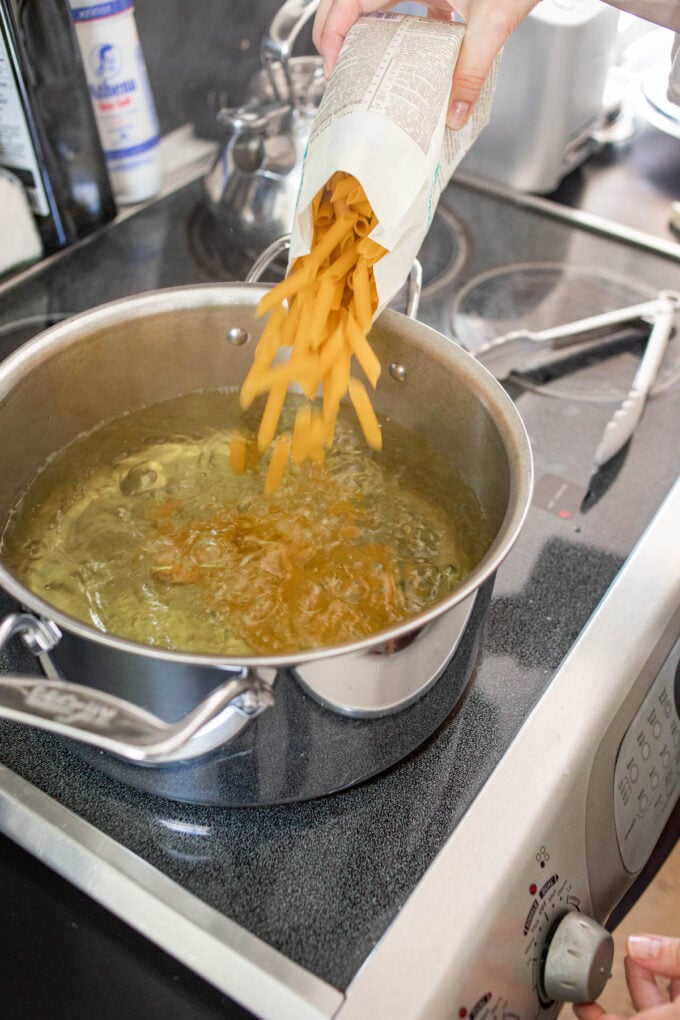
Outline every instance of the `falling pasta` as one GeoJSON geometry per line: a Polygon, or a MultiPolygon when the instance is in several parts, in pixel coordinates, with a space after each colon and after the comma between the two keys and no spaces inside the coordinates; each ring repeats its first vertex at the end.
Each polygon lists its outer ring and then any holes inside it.
{"type": "MultiPolygon", "coordinates": [[[[352,359],[360,366],[371,387],[376,388],[381,366],[367,338],[378,300],[372,267],[387,251],[368,236],[378,223],[359,181],[344,172],[336,172],[312,202],[313,238],[310,252],[296,260],[291,273],[259,300],[257,315],[271,314],[256,348],[254,360],[240,390],[241,407],[246,410],[258,395],[268,394],[256,438],[260,453],[266,450],[275,442],[265,482],[265,491],[272,492],[282,479],[288,462],[322,461],[333,442],[338,411],[343,397],[348,393],[366,440],[373,449],[380,450],[382,443],[381,431],[366,387],[352,372],[352,359]],[[290,385],[297,384],[308,401],[298,409],[292,433],[277,437],[279,420],[290,385]],[[287,347],[289,355],[285,360],[276,358],[287,347]]],[[[240,446],[231,461],[236,470],[244,470],[245,458],[240,446]]]]}

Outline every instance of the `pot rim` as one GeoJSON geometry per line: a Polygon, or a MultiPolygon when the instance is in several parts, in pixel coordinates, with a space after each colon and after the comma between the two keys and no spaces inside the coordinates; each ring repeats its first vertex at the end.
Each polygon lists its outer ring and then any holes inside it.
{"type": "MultiPolygon", "coordinates": [[[[231,656],[179,651],[128,640],[97,629],[61,611],[26,588],[0,563],[0,585],[24,607],[55,623],[61,630],[126,653],[164,661],[217,668],[255,668],[263,666],[290,668],[312,661],[373,651],[377,654],[390,642],[416,633],[473,594],[493,575],[510,551],[522,527],[530,505],[533,486],[533,461],[530,443],[524,424],[512,400],[495,377],[460,345],[431,327],[388,308],[378,318],[389,327],[405,322],[445,343],[464,367],[466,380],[475,380],[475,395],[484,403],[496,423],[510,461],[510,488],[508,506],[496,535],[482,559],[459,587],[426,610],[391,627],[353,641],[295,652],[272,655],[231,656]]],[[[183,285],[159,289],[117,299],[76,314],[48,328],[22,345],[0,363],[0,402],[10,392],[16,380],[23,377],[55,346],[65,348],[83,339],[82,326],[101,328],[111,321],[124,322],[148,310],[148,314],[191,308],[194,304],[224,306],[224,294],[235,291],[246,291],[254,299],[269,290],[269,285],[259,283],[226,282],[183,285]]]]}

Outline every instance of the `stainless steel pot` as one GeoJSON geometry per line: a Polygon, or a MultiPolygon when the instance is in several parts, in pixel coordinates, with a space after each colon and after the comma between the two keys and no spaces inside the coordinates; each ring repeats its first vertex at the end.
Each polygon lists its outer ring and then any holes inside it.
{"type": "MultiPolygon", "coordinates": [[[[404,712],[434,686],[453,655],[477,592],[493,575],[518,535],[530,501],[532,474],[530,449],[523,425],[511,400],[492,376],[456,344],[422,324],[389,309],[375,323],[370,339],[385,370],[374,399],[376,410],[423,437],[458,469],[478,496],[497,533],[487,554],[459,589],[432,608],[398,626],[355,642],[301,653],[266,657],[223,658],[168,651],[114,638],[66,616],[30,592],[0,564],[0,585],[24,608],[0,623],[0,647],[18,633],[38,656],[49,679],[19,675],[0,677],[0,715],[85,742],[134,762],[154,764],[191,760],[231,741],[274,702],[283,688],[294,689],[324,715],[374,717],[404,712]]],[[[5,520],[14,501],[45,461],[79,434],[129,410],[196,390],[239,387],[249,367],[262,324],[253,311],[265,288],[253,283],[193,286],[149,293],[102,306],[52,327],[0,364],[0,520],[5,520]]],[[[257,723],[246,731],[250,748],[257,739],[257,723]]],[[[296,728],[290,714],[285,725],[288,733],[296,728]]]]}

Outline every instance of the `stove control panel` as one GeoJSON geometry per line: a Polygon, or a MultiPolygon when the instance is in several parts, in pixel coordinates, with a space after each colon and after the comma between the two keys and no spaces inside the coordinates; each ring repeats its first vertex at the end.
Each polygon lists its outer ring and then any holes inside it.
{"type": "MultiPolygon", "coordinates": [[[[657,643],[644,671],[630,676],[627,697],[612,697],[601,714],[608,729],[591,759],[592,744],[584,737],[576,767],[561,772],[559,795],[541,790],[542,771],[528,772],[525,766],[515,781],[524,793],[526,827],[511,825],[506,832],[506,883],[484,901],[482,912],[490,918],[486,944],[471,948],[456,989],[454,1016],[468,1020],[555,1020],[564,1003],[597,1000],[609,979],[615,940],[601,925],[652,854],[680,793],[680,613],[657,643]],[[543,838],[531,838],[530,832],[542,832],[543,838]],[[589,852],[583,856],[584,834],[589,852]]],[[[497,780],[500,799],[510,791],[497,780]]],[[[547,717],[544,722],[548,734],[554,724],[547,717]]],[[[578,669],[569,678],[581,677],[578,669]]]]}
{"type": "Polygon", "coordinates": [[[551,1006],[554,1000],[575,1001],[567,991],[559,995],[555,994],[563,978],[568,982],[573,979],[573,975],[565,975],[563,965],[563,947],[577,927],[580,918],[588,923],[591,919],[581,913],[582,900],[574,883],[561,875],[555,868],[551,853],[545,846],[540,846],[536,855],[537,864],[547,872],[540,883],[532,882],[527,891],[531,897],[523,926],[523,940],[525,964],[527,968],[527,986],[532,989],[535,1007],[539,1012],[551,1006]]]}
{"type": "Polygon", "coordinates": [[[547,841],[538,845],[518,863],[517,882],[508,888],[494,926],[498,939],[472,961],[458,992],[452,1016],[469,1020],[545,1020],[556,1017],[563,1002],[597,997],[609,978],[613,949],[612,938],[585,912],[588,906],[583,880],[577,878],[578,869],[567,877],[562,847],[547,841]]]}
{"type": "Polygon", "coordinates": [[[623,863],[630,873],[636,874],[647,861],[672,811],[680,791],[680,638],[674,646],[655,679],[621,742],[614,772],[614,814],[617,838],[623,863]]]}

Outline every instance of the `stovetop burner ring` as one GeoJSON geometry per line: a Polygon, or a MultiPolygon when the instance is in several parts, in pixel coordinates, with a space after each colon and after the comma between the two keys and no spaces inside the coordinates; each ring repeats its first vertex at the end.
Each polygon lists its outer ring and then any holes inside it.
{"type": "MultiPolygon", "coordinates": [[[[244,279],[260,252],[246,251],[238,240],[233,237],[205,203],[201,202],[190,213],[187,224],[187,233],[191,255],[204,272],[217,281],[244,279]]],[[[422,296],[426,295],[448,283],[458,275],[468,255],[468,244],[462,225],[451,211],[440,204],[418,254],[423,272],[422,296]]],[[[285,261],[279,260],[267,277],[274,282],[285,274],[285,261]]],[[[406,284],[394,297],[391,304],[401,310],[406,302],[406,284]]]]}
{"type": "MultiPolygon", "coordinates": [[[[462,225],[453,212],[440,203],[418,254],[423,271],[422,298],[426,297],[451,283],[459,274],[468,257],[469,246],[462,225]]],[[[402,310],[406,302],[406,285],[392,299],[391,306],[402,310]]]]}
{"type": "MultiPolygon", "coordinates": [[[[570,263],[526,262],[499,266],[478,275],[466,283],[457,293],[451,307],[451,323],[454,335],[461,345],[473,353],[484,344],[510,331],[519,330],[537,331],[653,299],[658,295],[652,287],[598,267],[570,263]]],[[[555,398],[593,402],[608,402],[624,399],[628,392],[644,346],[631,332],[631,336],[580,351],[575,347],[555,366],[528,373],[512,373],[512,380],[524,388],[555,398]]],[[[659,393],[680,382],[680,340],[677,327],[651,393],[659,393]]]]}

